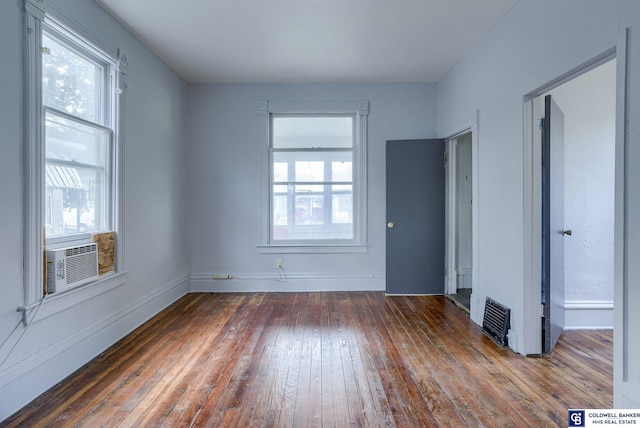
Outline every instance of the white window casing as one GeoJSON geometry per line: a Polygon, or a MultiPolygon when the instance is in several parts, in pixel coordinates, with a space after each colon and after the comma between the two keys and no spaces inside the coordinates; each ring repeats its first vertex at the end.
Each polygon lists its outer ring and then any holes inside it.
{"type": "MultiPolygon", "coordinates": [[[[46,0],[25,0],[25,52],[24,57],[25,79],[24,132],[24,276],[25,306],[27,310],[43,300],[44,262],[44,247],[75,245],[91,239],[91,234],[77,233],[71,236],[45,237],[45,183],[57,180],[65,187],[78,187],[77,166],[88,170],[104,168],[106,198],[108,207],[103,214],[101,231],[107,228],[116,232],[116,274],[109,277],[120,277],[124,272],[123,176],[122,171],[123,162],[122,153],[127,61],[125,56],[117,49],[105,42],[63,10],[46,0]],[[51,106],[43,106],[43,32],[58,40],[63,40],[80,53],[107,65],[101,80],[100,117],[95,121],[83,119],[51,106]],[[105,165],[84,165],[76,161],[69,162],[50,160],[48,164],[45,158],[45,121],[47,117],[54,120],[63,120],[76,126],[91,130],[107,141],[105,165]]],[[[79,294],[91,298],[91,293],[85,290],[79,294]]],[[[98,282],[118,282],[103,277],[98,282]]],[[[76,232],[81,229],[76,223],[76,232]]],[[[104,284],[100,292],[104,292],[104,284]]]]}
{"type": "MultiPolygon", "coordinates": [[[[369,108],[369,102],[365,100],[355,101],[317,102],[279,101],[262,100],[258,104],[259,140],[263,155],[263,210],[262,242],[258,246],[259,253],[362,253],[367,251],[367,124],[369,108]],[[292,189],[299,185],[309,187],[325,188],[314,195],[314,190],[307,189],[307,199],[316,197],[322,199],[324,213],[322,230],[317,235],[311,233],[308,238],[296,236],[279,239],[273,225],[284,220],[274,219],[274,189],[278,186],[283,189],[287,184],[278,180],[273,174],[277,163],[288,166],[290,173],[287,179],[289,188],[287,206],[289,210],[288,218],[290,223],[295,209],[292,205],[293,195],[302,196],[292,189]],[[306,147],[297,147],[293,144],[281,144],[277,147],[272,146],[273,128],[274,120],[294,120],[298,118],[307,119],[349,119],[353,124],[353,146],[341,143],[341,147],[324,148],[312,146],[306,147]],[[334,224],[328,239],[322,239],[319,234],[326,231],[326,221],[333,223],[331,203],[327,198],[341,198],[332,190],[334,185],[346,187],[352,186],[352,216],[353,226],[352,233],[339,225],[334,224]],[[307,161],[312,159],[324,165],[325,176],[312,182],[296,179],[292,165],[297,159],[307,161]],[[331,162],[334,157],[337,163],[344,157],[351,157],[352,161],[351,182],[347,179],[343,182],[326,176],[332,170],[331,162]]],[[[284,203],[285,193],[282,189],[282,195],[278,194],[284,203]]]]}

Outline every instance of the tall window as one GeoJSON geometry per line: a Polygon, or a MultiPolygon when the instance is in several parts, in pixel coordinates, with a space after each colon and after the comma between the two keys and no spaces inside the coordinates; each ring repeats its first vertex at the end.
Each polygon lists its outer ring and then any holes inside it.
{"type": "Polygon", "coordinates": [[[25,222],[24,232],[25,282],[25,306],[32,305],[43,298],[44,262],[44,250],[80,245],[91,242],[93,233],[116,231],[115,270],[121,273],[123,257],[120,243],[123,231],[121,159],[123,111],[127,60],[120,51],[97,36],[54,2],[47,0],[24,0],[26,22],[24,59],[26,76],[25,95],[25,222]]]}
{"type": "Polygon", "coordinates": [[[271,119],[272,189],[273,224],[272,241],[323,240],[354,240],[353,183],[354,115],[337,115],[327,116],[305,115],[287,116],[273,115],[271,119]]]}
{"type": "Polygon", "coordinates": [[[43,30],[42,43],[42,97],[44,109],[45,135],[45,211],[44,218],[46,238],[61,237],[83,233],[111,230],[111,188],[113,141],[113,131],[108,127],[111,123],[112,67],[110,63],[99,56],[95,50],[71,36],[64,35],[47,26],[43,30]]]}
{"type": "Polygon", "coordinates": [[[305,253],[312,247],[327,249],[331,247],[341,252],[347,247],[364,247],[366,243],[366,122],[368,111],[368,102],[305,103],[263,101],[259,108],[263,121],[268,176],[265,208],[266,228],[265,245],[259,247],[264,251],[279,251],[283,248],[306,248],[305,253]]]}

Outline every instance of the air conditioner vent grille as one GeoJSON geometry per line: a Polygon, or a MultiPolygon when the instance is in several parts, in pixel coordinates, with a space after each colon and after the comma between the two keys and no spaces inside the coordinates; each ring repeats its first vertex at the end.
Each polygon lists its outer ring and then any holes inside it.
{"type": "Polygon", "coordinates": [[[86,248],[90,246],[76,248],[81,250],[75,255],[69,256],[68,254],[70,250],[67,250],[67,268],[66,272],[67,276],[67,283],[72,284],[90,277],[95,277],[98,273],[98,267],[96,261],[96,250],[94,247],[93,251],[85,251],[86,248]]]}
{"type": "Polygon", "coordinates": [[[60,292],[88,283],[98,278],[98,252],[96,243],[92,243],[78,246],[47,251],[47,290],[49,293],[60,292]]]}
{"type": "Polygon", "coordinates": [[[89,244],[87,245],[69,248],[65,250],[65,254],[67,258],[68,257],[87,253],[92,252],[96,252],[97,248],[96,244],[89,244]]]}

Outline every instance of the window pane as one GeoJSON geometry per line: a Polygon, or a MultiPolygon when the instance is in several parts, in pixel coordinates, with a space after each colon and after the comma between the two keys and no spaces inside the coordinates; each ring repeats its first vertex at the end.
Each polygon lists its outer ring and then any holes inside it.
{"type": "Polygon", "coordinates": [[[308,161],[296,161],[295,164],[295,182],[320,182],[324,181],[324,161],[316,161],[312,162],[308,161]]]}
{"type": "Polygon", "coordinates": [[[295,225],[309,225],[324,224],[324,195],[310,195],[300,196],[296,195],[295,200],[295,225]]]}
{"type": "Polygon", "coordinates": [[[274,178],[274,182],[287,182],[288,180],[288,163],[286,162],[274,162],[273,169],[274,178]]]}
{"type": "Polygon", "coordinates": [[[75,52],[43,33],[42,71],[43,75],[43,104],[93,122],[99,122],[101,110],[101,85],[103,78],[104,69],[87,58],[75,52]]]}
{"type": "Polygon", "coordinates": [[[289,176],[290,173],[296,175],[295,181],[321,181],[325,180],[342,181],[351,181],[352,159],[353,155],[351,151],[288,151],[284,150],[273,153],[273,169],[275,181],[287,181],[288,177],[292,182],[293,178],[289,176]],[[328,162],[336,171],[330,175],[325,169],[328,162]],[[289,171],[289,165],[295,165],[294,171],[289,171]]]}
{"type": "Polygon", "coordinates": [[[272,123],[272,148],[353,148],[353,117],[336,116],[328,117],[282,117],[274,116],[272,123]]]}
{"type": "Polygon", "coordinates": [[[287,195],[274,195],[274,209],[273,213],[274,217],[274,225],[282,225],[286,226],[288,223],[288,211],[287,195]]]}
{"type": "Polygon", "coordinates": [[[90,126],[81,123],[66,119],[48,112],[46,114],[46,130],[46,158],[92,165],[104,168],[107,162],[107,158],[109,141],[109,132],[103,129],[90,126]]]}
{"type": "Polygon", "coordinates": [[[105,208],[106,183],[104,171],[90,168],[64,166],[53,163],[46,163],[45,190],[45,225],[47,237],[79,233],[103,231],[107,229],[106,224],[105,208]]]}
{"type": "Polygon", "coordinates": [[[47,113],[45,134],[45,225],[47,237],[79,233],[103,231],[108,229],[108,203],[109,187],[107,169],[109,161],[110,136],[108,131],[61,118],[51,113],[47,113]]]}
{"type": "Polygon", "coordinates": [[[345,182],[352,182],[352,162],[348,162],[332,162],[332,181],[334,182],[338,181],[345,182]]]}
{"type": "Polygon", "coordinates": [[[333,186],[332,205],[332,222],[342,224],[353,224],[353,198],[351,186],[333,186]],[[344,187],[349,189],[341,189],[344,187]],[[336,191],[340,189],[340,193],[336,191]]]}
{"type": "MultiPolygon", "coordinates": [[[[349,188],[334,194],[324,193],[324,189],[330,189],[330,186],[314,186],[319,193],[312,193],[304,194],[296,193],[293,199],[295,205],[292,216],[289,222],[279,221],[279,216],[274,218],[273,240],[331,240],[354,239],[353,223],[352,192],[351,186],[339,186],[349,188]],[[331,219],[327,221],[325,213],[330,213],[331,219]],[[326,206],[327,201],[331,201],[331,207],[326,206]]],[[[278,195],[274,197],[275,206],[279,207],[284,204],[285,195],[278,195]]],[[[280,212],[286,211],[283,207],[280,212]]]]}
{"type": "Polygon", "coordinates": [[[271,115],[272,132],[271,149],[273,174],[272,191],[272,208],[274,212],[271,239],[275,241],[302,241],[353,240],[355,236],[353,221],[353,188],[354,130],[355,116],[275,116],[271,115]],[[275,214],[276,207],[283,207],[286,199],[286,208],[278,208],[279,215],[275,214]]]}

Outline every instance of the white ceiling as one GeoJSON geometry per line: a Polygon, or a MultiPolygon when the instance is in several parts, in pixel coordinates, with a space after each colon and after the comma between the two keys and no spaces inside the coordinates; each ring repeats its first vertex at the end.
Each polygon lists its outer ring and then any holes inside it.
{"type": "Polygon", "coordinates": [[[188,82],[210,83],[219,82],[363,82],[437,82],[498,22],[518,0],[179,0],[95,0],[135,34],[163,60],[188,82]]]}

